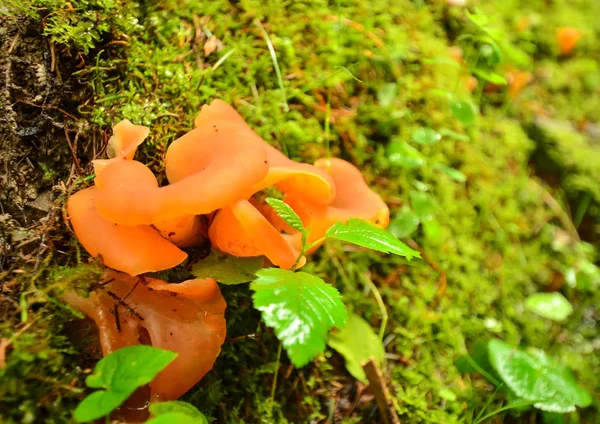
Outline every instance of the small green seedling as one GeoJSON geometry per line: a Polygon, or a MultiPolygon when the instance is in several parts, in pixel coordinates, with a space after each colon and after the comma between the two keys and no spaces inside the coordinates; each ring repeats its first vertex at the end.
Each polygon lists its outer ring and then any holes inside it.
{"type": "Polygon", "coordinates": [[[100,389],[89,395],[80,403],[74,412],[74,420],[80,423],[92,421],[107,416],[114,410],[124,403],[135,390],[151,382],[156,376],[161,371],[177,357],[177,353],[144,345],[136,345],[120,349],[106,356],[98,362],[93,373],[86,378],[86,385],[91,388],[100,389]]]}

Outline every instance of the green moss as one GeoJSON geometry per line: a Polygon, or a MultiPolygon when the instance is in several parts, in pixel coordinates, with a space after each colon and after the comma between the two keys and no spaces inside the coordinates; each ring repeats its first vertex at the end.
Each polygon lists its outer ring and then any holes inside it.
{"type": "MultiPolygon", "coordinates": [[[[77,14],[61,2],[32,3],[52,14],[46,21],[46,33],[62,47],[88,53],[77,77],[87,81],[95,101],[80,106],[82,116],[93,128],[104,130],[124,117],[151,128],[150,138],[138,156],[160,173],[166,146],[190,128],[201,105],[217,97],[232,103],[260,135],[295,158],[309,162],[328,153],[354,162],[391,207],[392,217],[406,210],[422,214],[417,198],[431,198],[433,207],[413,237],[431,260],[410,262],[330,243],[305,268],[338,287],[349,307],[378,327],[382,316],[364,280],[370,277],[381,292],[390,317],[386,331],[386,349],[390,357],[385,369],[402,420],[413,423],[466,422],[481,411],[493,390],[482,377],[461,375],[453,363],[478,341],[498,337],[510,343],[541,348],[573,368],[582,384],[593,392],[600,388],[597,334],[599,271],[594,247],[577,241],[564,226],[563,215],[548,204],[549,193],[529,169],[529,162],[546,142],[532,134],[529,126],[541,109],[554,121],[598,120],[597,72],[599,65],[595,40],[598,24],[589,8],[598,8],[593,0],[566,1],[490,2],[483,6],[494,26],[507,35],[505,61],[493,69],[502,73],[512,62],[510,51],[526,54],[525,66],[536,76],[518,99],[509,103],[504,91],[475,94],[481,110],[474,124],[465,127],[452,116],[448,100],[439,89],[470,100],[455,68],[423,62],[424,58],[449,57],[448,48],[460,33],[475,33],[460,9],[409,1],[338,2],[334,5],[319,0],[289,3],[281,1],[145,2],[72,2],[77,14]],[[526,296],[561,285],[560,289],[575,306],[576,314],[558,325],[528,313],[523,306],[526,296]],[[553,38],[556,26],[569,24],[587,29],[586,38],[573,57],[558,59],[553,38]],[[407,142],[420,152],[426,163],[413,169],[398,168],[386,158],[385,148],[391,140],[407,142]],[[435,145],[416,145],[410,140],[414,128],[450,129],[463,137],[444,137],[435,145]],[[266,29],[275,47],[290,108],[286,110],[266,42],[257,21],[266,29]],[[204,43],[211,34],[220,40],[224,48],[205,57],[204,43]],[[514,26],[521,17],[539,17],[528,31],[516,35],[514,26]],[[436,164],[456,168],[467,177],[462,184],[440,171],[436,164]],[[380,92],[393,86],[396,94],[384,100],[380,92]],[[328,102],[331,107],[329,132],[325,124],[328,102]]],[[[272,332],[262,326],[245,286],[222,287],[227,300],[228,338],[214,369],[184,398],[221,422],[266,422],[278,343],[272,332]]],[[[284,354],[280,365],[271,422],[324,420],[331,416],[344,423],[377,420],[371,401],[356,400],[357,384],[345,371],[340,357],[329,350],[306,369],[293,370],[284,354]]],[[[49,352],[65,352],[41,365],[40,374],[68,379],[77,369],[65,360],[72,348],[63,338],[48,338],[67,317],[57,310],[31,327],[34,336],[24,348],[10,352],[5,381],[24,381],[27,387],[37,384],[26,377],[43,361],[37,353],[29,364],[19,354],[39,345],[49,352]]],[[[552,137],[551,157],[564,176],[564,189],[598,194],[597,154],[587,135],[572,130],[552,137]]],[[[35,413],[33,406],[42,395],[10,392],[11,420],[35,413]]],[[[38,412],[56,422],[66,418],[77,392],[65,390],[69,402],[38,412]]],[[[44,274],[45,283],[90,280],[67,267],[58,275],[44,274]]],[[[573,413],[580,422],[592,422],[596,409],[573,413]]],[[[502,397],[497,396],[488,410],[501,405],[502,397]]],[[[179,278],[182,270],[174,270],[168,277],[179,278]]]]}

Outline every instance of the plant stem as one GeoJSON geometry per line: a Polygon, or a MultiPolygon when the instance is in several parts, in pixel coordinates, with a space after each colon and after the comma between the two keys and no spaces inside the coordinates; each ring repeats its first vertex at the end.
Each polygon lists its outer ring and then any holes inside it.
{"type": "Polygon", "coordinates": [[[380,326],[379,337],[383,341],[385,330],[387,325],[388,317],[388,313],[380,293],[377,287],[367,275],[361,273],[361,277],[364,282],[370,289],[372,291],[378,305],[382,316],[382,321],[380,326]]]}
{"type": "Polygon", "coordinates": [[[272,414],[275,395],[276,388],[277,384],[277,379],[280,363],[281,354],[282,350],[282,345],[281,340],[279,343],[276,360],[276,368],[274,374],[272,386],[271,390],[271,394],[270,401],[267,413],[269,419],[272,419],[272,414]]]}

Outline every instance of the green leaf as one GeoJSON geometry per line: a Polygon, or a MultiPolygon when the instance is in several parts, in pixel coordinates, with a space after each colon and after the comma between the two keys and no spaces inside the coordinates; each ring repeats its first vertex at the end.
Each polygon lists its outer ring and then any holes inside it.
{"type": "Polygon", "coordinates": [[[396,216],[390,223],[388,227],[388,231],[398,238],[401,239],[406,238],[412,235],[417,229],[419,225],[420,221],[418,216],[410,211],[396,216]]]}
{"type": "Polygon", "coordinates": [[[392,165],[407,169],[415,169],[420,167],[425,163],[425,159],[418,150],[404,142],[398,141],[391,141],[386,148],[386,154],[389,160],[392,165]]]}
{"type": "Polygon", "coordinates": [[[589,405],[592,401],[591,395],[577,384],[569,369],[550,360],[543,351],[532,350],[528,353],[512,347],[498,340],[491,340],[488,345],[490,363],[507,386],[519,397],[531,401],[536,401],[534,406],[539,409],[551,412],[565,413],[573,411],[576,406],[584,407],[589,405]]]}
{"type": "Polygon", "coordinates": [[[382,342],[368,323],[356,314],[350,314],[347,325],[340,331],[329,335],[328,345],[339,353],[344,357],[347,371],[356,379],[366,383],[368,381],[362,365],[373,357],[378,366],[382,366],[385,356],[385,350],[382,342]]]}
{"type": "MultiPolygon", "coordinates": [[[[151,404],[149,409],[151,414],[157,417],[165,417],[176,418],[180,421],[162,421],[155,418],[147,422],[149,423],[178,423],[185,424],[189,423],[204,424],[208,424],[208,421],[204,415],[195,407],[187,402],[179,401],[168,401],[151,404]]],[[[165,418],[160,418],[164,420],[165,418]]]]}
{"type": "Polygon", "coordinates": [[[457,397],[457,396],[453,391],[444,388],[439,390],[438,395],[443,399],[451,402],[456,401],[457,397]]]}
{"type": "Polygon", "coordinates": [[[411,249],[389,232],[366,221],[360,219],[352,218],[345,224],[340,222],[336,223],[329,228],[326,233],[327,238],[340,240],[352,243],[364,247],[386,253],[391,253],[406,257],[410,260],[414,257],[420,257],[419,252],[411,249]]]}
{"type": "Polygon", "coordinates": [[[467,101],[461,100],[455,100],[450,103],[452,113],[454,117],[465,125],[469,125],[473,123],[475,119],[476,110],[472,103],[467,101]]]}
{"type": "Polygon", "coordinates": [[[500,75],[490,71],[482,69],[476,68],[472,69],[472,73],[484,80],[494,84],[501,85],[506,85],[507,83],[506,79],[500,75]]]}
{"type": "Polygon", "coordinates": [[[437,133],[437,132],[430,128],[425,128],[421,127],[413,131],[412,138],[413,142],[421,144],[435,144],[441,140],[441,135],[437,133]]]}
{"type": "Polygon", "coordinates": [[[422,221],[433,219],[437,211],[437,204],[435,200],[432,196],[427,193],[419,191],[412,191],[409,196],[412,208],[422,221]]]}
{"type": "Polygon", "coordinates": [[[194,264],[191,271],[194,276],[198,278],[212,278],[221,284],[230,285],[245,283],[249,282],[253,280],[256,272],[264,266],[264,257],[236,257],[221,252],[217,250],[213,250],[210,255],[194,264]]]}
{"type": "Polygon", "coordinates": [[[304,226],[300,218],[292,208],[288,204],[281,200],[271,197],[266,198],[266,203],[271,206],[282,219],[291,227],[301,232],[304,230],[304,226]]]}
{"type": "Polygon", "coordinates": [[[433,58],[429,58],[421,60],[425,64],[438,64],[446,66],[450,66],[459,69],[461,69],[461,65],[456,61],[450,58],[446,57],[437,57],[433,58]]]}
{"type": "Polygon", "coordinates": [[[146,424],[207,424],[208,421],[203,415],[202,418],[191,416],[185,413],[179,412],[169,412],[146,421],[146,424]]]}
{"type": "Polygon", "coordinates": [[[75,421],[80,423],[93,421],[109,414],[127,400],[127,398],[133,393],[126,391],[107,391],[101,390],[88,395],[77,407],[74,412],[74,417],[75,421]]]}
{"type": "Polygon", "coordinates": [[[378,101],[381,106],[386,107],[391,105],[397,94],[397,83],[384,83],[378,91],[377,96],[378,101]]]}
{"type": "Polygon", "coordinates": [[[86,378],[87,387],[107,389],[93,393],[84,399],[75,410],[74,417],[76,421],[81,422],[91,421],[103,417],[120,405],[138,388],[151,382],[156,376],[163,369],[177,357],[177,353],[144,345],[135,345],[120,349],[106,356],[98,362],[93,373],[86,378]]]}
{"type": "Polygon", "coordinates": [[[457,170],[438,163],[437,163],[433,165],[433,168],[442,172],[443,172],[449,177],[459,182],[465,182],[467,178],[464,174],[457,170]]]}
{"type": "Polygon", "coordinates": [[[557,321],[561,321],[565,319],[573,312],[573,308],[570,302],[561,294],[557,292],[551,293],[538,293],[528,297],[525,302],[526,308],[542,317],[557,321]]]}
{"type": "Polygon", "coordinates": [[[250,288],[255,291],[253,298],[255,308],[261,311],[263,320],[267,326],[274,328],[277,336],[285,348],[292,363],[297,367],[302,367],[324,350],[329,330],[333,327],[343,328],[348,319],[348,313],[340,298],[339,292],[316,276],[303,272],[296,272],[275,268],[267,268],[259,271],[255,280],[251,283],[250,288]]]}
{"type": "Polygon", "coordinates": [[[464,134],[458,133],[452,130],[444,128],[443,128],[439,130],[439,134],[444,137],[448,137],[457,140],[461,141],[468,142],[470,141],[470,137],[468,135],[464,134]]]}

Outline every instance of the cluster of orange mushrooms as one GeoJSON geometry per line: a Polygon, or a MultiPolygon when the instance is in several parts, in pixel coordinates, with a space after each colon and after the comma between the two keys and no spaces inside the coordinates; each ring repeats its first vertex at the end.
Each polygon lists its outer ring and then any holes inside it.
{"type": "Polygon", "coordinates": [[[100,258],[110,270],[104,275],[102,287],[85,298],[73,292],[64,295],[65,301],[94,320],[100,331],[100,341],[105,355],[121,347],[142,343],[178,352],[180,356],[150,384],[153,400],[177,399],[196,383],[211,369],[225,339],[225,302],[215,281],[210,278],[171,283],[146,277],[141,274],[172,268],[182,263],[188,256],[182,249],[210,242],[215,249],[239,257],[263,256],[275,266],[288,269],[296,263],[301,251],[301,234],[288,226],[260,196],[261,191],[273,186],[283,194],[283,200],[291,206],[310,230],[308,242],[321,239],[332,224],[354,218],[361,218],[380,226],[388,225],[389,211],[382,199],[369,188],[359,170],[348,162],[334,158],[317,160],[314,165],[292,161],[257,135],[231,106],[220,100],[204,105],[195,121],[195,128],[172,143],[166,152],[165,169],[169,184],[161,187],[152,171],[141,162],[133,160],[136,149],[147,137],[149,129],[124,120],[115,126],[107,150],[109,159],[95,161],[95,186],[78,192],[69,198],[67,206],[69,218],[78,239],[91,256],[100,258]]]}

